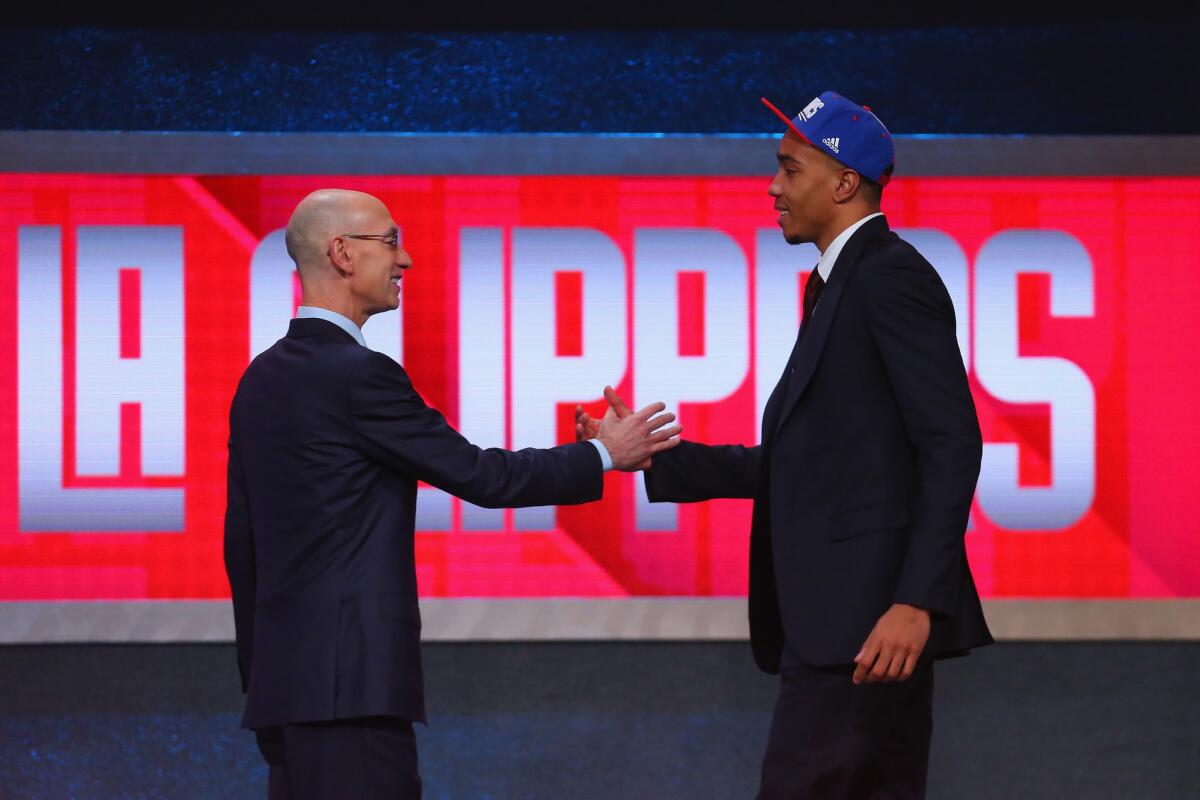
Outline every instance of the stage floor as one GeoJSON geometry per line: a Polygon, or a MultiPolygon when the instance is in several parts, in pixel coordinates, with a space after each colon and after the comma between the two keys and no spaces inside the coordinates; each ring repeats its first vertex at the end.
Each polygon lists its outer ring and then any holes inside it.
{"type": "MultiPolygon", "coordinates": [[[[777,681],[754,670],[747,643],[626,643],[430,644],[424,650],[431,727],[417,730],[427,798],[545,798],[583,800],[753,797],[777,681]]],[[[1184,798],[1200,796],[1200,643],[1009,643],[938,665],[930,799],[1184,798]]],[[[265,798],[265,772],[250,734],[237,728],[241,703],[231,645],[0,646],[0,799],[30,798],[265,798]]]]}

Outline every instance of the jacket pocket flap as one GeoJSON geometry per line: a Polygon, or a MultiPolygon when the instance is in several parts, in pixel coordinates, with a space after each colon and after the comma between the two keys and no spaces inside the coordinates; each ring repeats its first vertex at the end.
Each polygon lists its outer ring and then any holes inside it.
{"type": "Polygon", "coordinates": [[[875,531],[902,528],[906,527],[911,521],[911,514],[906,503],[902,500],[880,502],[836,512],[830,516],[830,540],[840,540],[875,531]]]}

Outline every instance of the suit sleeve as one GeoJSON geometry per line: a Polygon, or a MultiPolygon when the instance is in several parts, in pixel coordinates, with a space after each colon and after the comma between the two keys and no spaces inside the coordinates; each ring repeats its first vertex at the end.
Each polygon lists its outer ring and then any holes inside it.
{"type": "Polygon", "coordinates": [[[855,273],[867,295],[867,314],[872,338],[881,356],[909,440],[917,458],[919,490],[910,530],[910,540],[893,601],[921,607],[945,616],[954,615],[965,560],[963,539],[979,472],[982,452],[981,434],[955,332],[954,308],[942,281],[932,267],[915,252],[900,260],[855,273]]]}
{"type": "Polygon", "coordinates": [[[231,438],[228,451],[227,505],[224,524],[224,559],[232,596],[235,622],[237,660],[243,693],[247,690],[251,666],[254,634],[256,572],[254,540],[244,479],[234,443],[231,438]]]}
{"type": "Polygon", "coordinates": [[[489,508],[576,504],[600,499],[603,489],[603,473],[600,454],[593,445],[583,442],[546,449],[527,448],[516,452],[497,448],[482,449],[472,444],[450,426],[441,413],[427,405],[416,392],[403,368],[383,354],[370,353],[352,376],[349,389],[354,430],[358,443],[370,456],[396,470],[437,487],[474,504],[489,508]]]}
{"type": "Polygon", "coordinates": [[[718,498],[753,498],[757,485],[761,446],[721,445],[713,446],[684,441],[674,448],[654,456],[652,460],[652,468],[644,472],[647,495],[652,502],[695,502],[718,498]]]}

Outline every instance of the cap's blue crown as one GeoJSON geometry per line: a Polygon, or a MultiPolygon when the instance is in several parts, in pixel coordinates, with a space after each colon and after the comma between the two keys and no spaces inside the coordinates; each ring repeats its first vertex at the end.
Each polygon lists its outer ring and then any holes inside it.
{"type": "Polygon", "coordinates": [[[865,177],[884,185],[889,181],[894,163],[894,143],[887,129],[868,107],[860,106],[832,91],[826,91],[813,100],[793,118],[789,118],[765,98],[761,100],[799,136],[811,145],[865,177]]]}

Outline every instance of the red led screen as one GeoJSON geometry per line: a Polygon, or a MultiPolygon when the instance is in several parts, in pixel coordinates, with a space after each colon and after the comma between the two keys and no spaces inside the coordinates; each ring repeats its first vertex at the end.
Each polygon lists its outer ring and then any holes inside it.
{"type": "MultiPolygon", "coordinates": [[[[0,600],[225,598],[221,543],[228,403],[247,359],[282,335],[298,297],[280,233],[294,205],[310,190],[329,185],[366,190],[388,203],[416,265],[404,280],[402,312],[373,318],[364,328],[370,345],[400,359],[426,398],[479,445],[544,446],[570,439],[576,401],[600,413],[600,389],[609,382],[637,406],[659,399],[678,409],[688,438],[711,442],[757,442],[757,418],[794,342],[803,274],[817,261],[815,249],[782,243],[763,179],[604,177],[138,177],[5,175],[0,187],[0,600]]],[[[1197,301],[1200,296],[1200,179],[1106,178],[897,178],[884,193],[888,220],[936,266],[951,293],[986,444],[967,547],[980,591],[990,597],[1200,597],[1200,438],[1197,301]]],[[[730,500],[681,507],[646,504],[633,475],[609,474],[603,501],[583,507],[497,511],[475,508],[423,488],[416,548],[421,590],[425,596],[727,596],[746,591],[750,503],[730,500]]]]}

